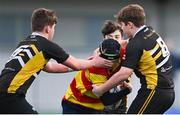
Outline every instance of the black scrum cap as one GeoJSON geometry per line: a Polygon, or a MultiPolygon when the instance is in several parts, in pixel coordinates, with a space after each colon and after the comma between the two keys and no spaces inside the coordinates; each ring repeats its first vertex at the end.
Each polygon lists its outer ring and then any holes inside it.
{"type": "Polygon", "coordinates": [[[121,46],[116,40],[112,39],[105,39],[107,40],[102,40],[104,41],[100,44],[99,49],[101,58],[102,57],[109,60],[114,60],[119,58],[120,56],[120,50],[121,46]]]}

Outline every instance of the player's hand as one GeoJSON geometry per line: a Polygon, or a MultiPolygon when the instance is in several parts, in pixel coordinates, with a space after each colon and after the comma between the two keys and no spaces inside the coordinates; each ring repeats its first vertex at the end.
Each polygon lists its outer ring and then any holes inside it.
{"type": "Polygon", "coordinates": [[[112,67],[113,64],[114,63],[109,60],[105,59],[101,57],[97,54],[98,55],[94,55],[92,61],[93,59],[93,66],[95,67],[99,67],[108,68],[112,67]]]}
{"type": "Polygon", "coordinates": [[[132,92],[132,85],[131,84],[124,81],[121,85],[121,89],[123,89],[127,88],[131,91],[129,92],[132,92]]]}
{"type": "Polygon", "coordinates": [[[95,96],[99,97],[103,95],[103,94],[100,89],[100,87],[94,84],[91,86],[93,87],[92,92],[93,92],[95,96]]]}

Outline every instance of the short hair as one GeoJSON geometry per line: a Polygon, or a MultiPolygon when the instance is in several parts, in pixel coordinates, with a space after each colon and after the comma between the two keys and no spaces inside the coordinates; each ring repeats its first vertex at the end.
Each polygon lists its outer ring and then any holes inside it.
{"type": "Polygon", "coordinates": [[[39,9],[35,9],[32,14],[31,21],[31,27],[33,32],[36,31],[41,31],[45,28],[44,27],[48,25],[51,26],[57,23],[57,17],[54,11],[49,9],[43,8],[37,8],[39,9]]]}
{"type": "Polygon", "coordinates": [[[136,27],[139,27],[145,24],[145,17],[146,19],[145,14],[145,12],[142,6],[141,6],[137,4],[131,4],[129,5],[128,5],[122,8],[118,13],[116,17],[118,22],[121,23],[119,22],[124,22],[127,26],[127,24],[129,21],[133,23],[136,27]]]}
{"type": "Polygon", "coordinates": [[[101,31],[101,32],[103,35],[104,38],[105,36],[114,32],[117,30],[120,30],[122,36],[123,34],[123,32],[119,24],[116,22],[110,20],[106,20],[103,25],[101,31]]]}

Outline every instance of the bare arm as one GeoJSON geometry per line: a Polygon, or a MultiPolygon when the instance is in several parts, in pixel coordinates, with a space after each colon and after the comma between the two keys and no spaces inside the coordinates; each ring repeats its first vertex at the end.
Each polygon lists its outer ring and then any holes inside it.
{"type": "Polygon", "coordinates": [[[69,56],[69,57],[63,64],[73,69],[74,70],[80,70],[89,68],[94,66],[97,67],[103,67],[107,68],[112,66],[113,64],[111,61],[107,60],[106,60],[102,58],[97,55],[95,55],[92,60],[89,60],[79,59],[72,56],[69,56]]]}
{"type": "Polygon", "coordinates": [[[129,68],[125,67],[121,67],[121,69],[117,72],[107,81],[103,84],[99,86],[93,85],[93,91],[92,89],[93,93],[97,96],[100,96],[107,91],[116,86],[119,85],[120,82],[128,79],[128,78],[133,72],[133,70],[129,68]]]}
{"type": "Polygon", "coordinates": [[[74,71],[70,68],[62,64],[55,62],[53,62],[49,61],[43,69],[43,71],[50,73],[62,73],[71,72],[74,71]]]}
{"type": "Polygon", "coordinates": [[[112,66],[113,63],[111,61],[107,60],[106,60],[102,58],[97,55],[95,55],[92,59],[92,60],[79,59],[72,56],[69,56],[67,60],[61,64],[59,63],[52,62],[48,62],[44,68],[43,71],[50,73],[64,73],[74,71],[85,69],[95,66],[96,67],[103,67],[107,68],[112,66]]]}

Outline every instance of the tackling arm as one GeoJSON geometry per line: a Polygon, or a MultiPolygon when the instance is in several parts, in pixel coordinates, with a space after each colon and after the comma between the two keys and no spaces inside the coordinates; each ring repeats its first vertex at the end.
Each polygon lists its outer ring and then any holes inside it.
{"type": "Polygon", "coordinates": [[[94,66],[95,67],[103,67],[107,68],[112,66],[113,64],[111,61],[104,59],[97,55],[96,55],[91,59],[93,60],[89,60],[79,59],[74,57],[70,55],[68,59],[64,62],[63,61],[63,65],[65,65],[73,69],[74,70],[81,70],[89,68],[94,66]]]}
{"type": "Polygon", "coordinates": [[[111,89],[112,88],[116,86],[122,81],[123,81],[127,80],[129,76],[133,73],[133,69],[132,69],[125,67],[121,67],[121,69],[117,72],[107,81],[103,84],[99,86],[93,85],[93,90],[92,90],[95,95],[99,97],[100,96],[104,93],[111,89]]]}
{"type": "Polygon", "coordinates": [[[43,71],[50,73],[62,73],[70,72],[74,71],[70,68],[62,64],[54,62],[48,62],[44,68],[43,67],[43,71]]]}

